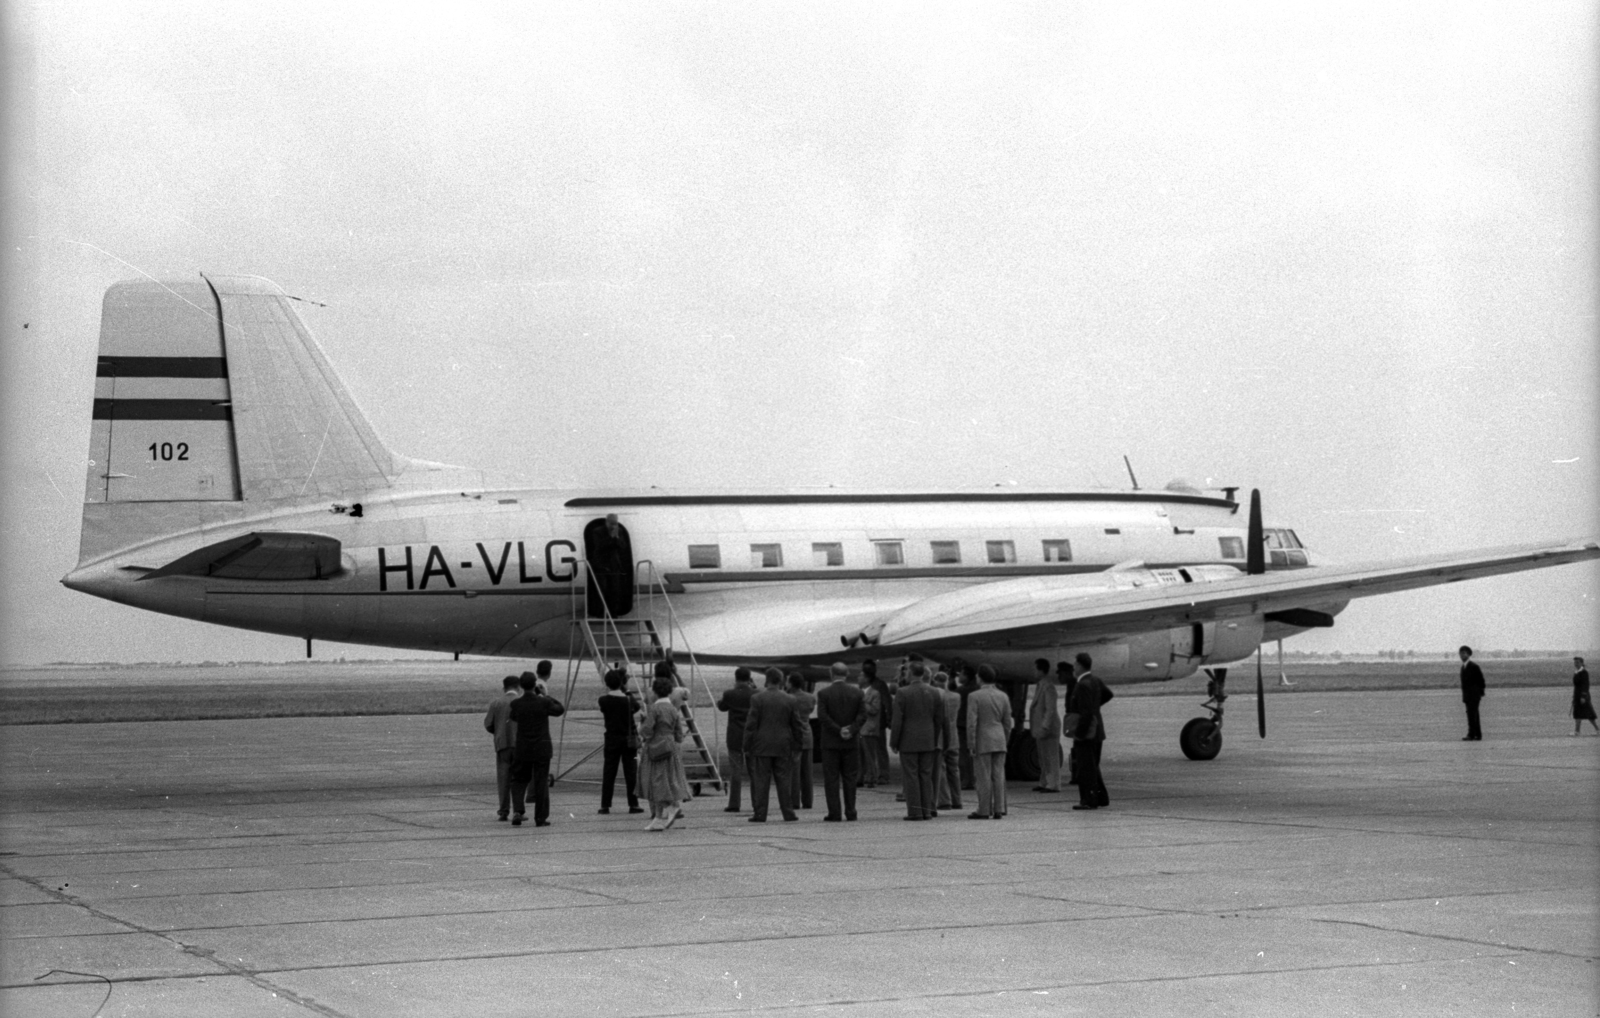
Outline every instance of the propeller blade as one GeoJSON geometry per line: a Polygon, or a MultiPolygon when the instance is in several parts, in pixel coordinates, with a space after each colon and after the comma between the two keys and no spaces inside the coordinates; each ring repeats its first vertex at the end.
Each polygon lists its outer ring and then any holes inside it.
{"type": "Polygon", "coordinates": [[[1258,645],[1256,677],[1258,726],[1259,737],[1264,739],[1266,735],[1266,717],[1264,695],[1264,686],[1262,672],[1261,651],[1258,645]]]}
{"type": "Polygon", "coordinates": [[[1264,537],[1259,489],[1252,489],[1249,512],[1247,536],[1247,567],[1246,571],[1248,575],[1261,575],[1266,571],[1264,549],[1264,537]]]}

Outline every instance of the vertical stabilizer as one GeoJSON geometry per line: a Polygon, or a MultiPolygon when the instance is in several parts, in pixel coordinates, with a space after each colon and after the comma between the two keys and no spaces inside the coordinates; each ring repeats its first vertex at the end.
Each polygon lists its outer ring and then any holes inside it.
{"type": "Polygon", "coordinates": [[[357,501],[392,483],[400,467],[395,457],[382,445],[279,287],[256,276],[214,276],[195,281],[132,281],[112,285],[104,297],[80,557],[82,562],[156,537],[301,501],[357,501]]]}

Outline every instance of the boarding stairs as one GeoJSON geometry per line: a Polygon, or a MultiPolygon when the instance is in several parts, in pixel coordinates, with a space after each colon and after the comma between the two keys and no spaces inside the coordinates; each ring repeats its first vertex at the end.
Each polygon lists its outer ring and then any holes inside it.
{"type": "Polygon", "coordinates": [[[614,618],[602,599],[602,615],[590,616],[585,585],[596,581],[587,561],[578,563],[583,582],[572,586],[570,647],[564,702],[569,714],[563,714],[553,780],[558,780],[603,751],[603,744],[562,770],[561,753],[574,690],[586,664],[575,654],[581,650],[603,684],[605,673],[619,666],[630,674],[629,687],[643,695],[654,681],[655,665],[660,661],[684,660],[689,670],[687,681],[674,669],[674,685],[688,690],[678,705],[689,737],[681,750],[689,787],[698,797],[704,785],[722,792],[726,787],[717,764],[719,745],[708,745],[695,716],[693,691],[698,683],[709,700],[711,688],[700,676],[697,662],[678,623],[665,584],[650,560],[639,561],[635,574],[639,594],[630,618],[614,618]],[[680,655],[674,648],[673,635],[676,634],[684,646],[680,655]]]}

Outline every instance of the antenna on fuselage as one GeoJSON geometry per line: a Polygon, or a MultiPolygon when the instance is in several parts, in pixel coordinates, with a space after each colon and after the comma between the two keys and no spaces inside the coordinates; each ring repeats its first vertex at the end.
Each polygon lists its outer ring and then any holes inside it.
{"type": "Polygon", "coordinates": [[[1128,456],[1124,454],[1123,459],[1132,483],[1133,490],[1140,490],[1139,486],[1128,456]]]}

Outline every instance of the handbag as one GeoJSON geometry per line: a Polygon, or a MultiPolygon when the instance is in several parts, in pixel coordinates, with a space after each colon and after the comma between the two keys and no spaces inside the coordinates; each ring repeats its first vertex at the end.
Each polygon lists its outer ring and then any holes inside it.
{"type": "Polygon", "coordinates": [[[1063,719],[1063,734],[1070,738],[1076,738],[1076,733],[1081,719],[1079,714],[1075,713],[1066,713],[1063,719]]]}
{"type": "Polygon", "coordinates": [[[649,760],[653,763],[659,763],[671,759],[677,749],[677,745],[669,740],[659,748],[652,746],[649,751],[649,760]]]}

